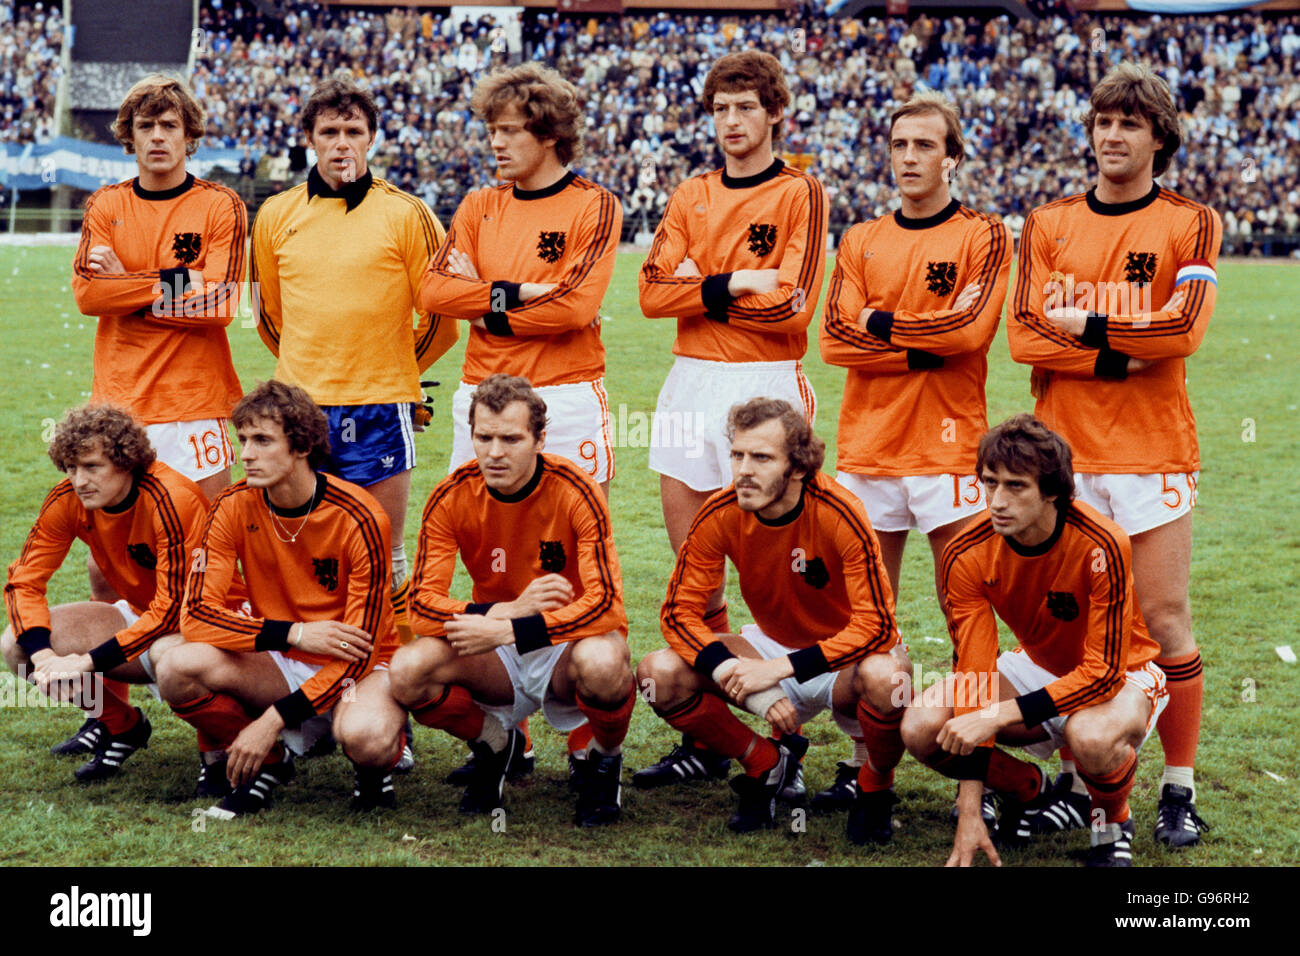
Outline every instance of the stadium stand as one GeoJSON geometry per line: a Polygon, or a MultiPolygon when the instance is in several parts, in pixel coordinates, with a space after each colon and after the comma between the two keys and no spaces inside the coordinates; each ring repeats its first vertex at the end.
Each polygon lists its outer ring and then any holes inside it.
{"type": "MultiPolygon", "coordinates": [[[[718,15],[632,11],[621,17],[565,17],[528,8],[517,38],[490,16],[462,23],[429,11],[281,3],[282,19],[245,0],[202,0],[199,17],[203,38],[191,80],[210,113],[206,145],[244,150],[243,176],[260,184],[253,201],[300,178],[297,111],[312,83],[339,69],[376,89],[383,114],[374,170],[423,198],[446,221],[465,192],[493,181],[483,125],[468,110],[473,78],[503,61],[523,57],[549,61],[581,88],[590,116],[582,172],[623,196],[626,239],[655,226],[674,184],[716,165],[714,142],[696,101],[708,65],[722,53],[755,45],[778,54],[795,80],[785,157],[821,178],[831,201],[831,232],[887,211],[893,198],[884,133],[892,106],[918,86],[943,90],[960,105],[967,133],[968,160],[955,179],[954,192],[975,207],[999,212],[1016,233],[1029,208],[1086,187],[1094,179],[1081,125],[1088,90],[1110,64],[1126,57],[1150,61],[1171,83],[1183,108],[1187,142],[1162,182],[1223,211],[1225,252],[1285,255],[1300,244],[1300,16],[1248,12],[1160,18],[1073,13],[1060,2],[1030,3],[1039,19],[998,17],[827,18],[810,12],[718,15]]],[[[25,143],[50,135],[61,30],[58,7],[0,2],[0,139],[25,143]]]]}

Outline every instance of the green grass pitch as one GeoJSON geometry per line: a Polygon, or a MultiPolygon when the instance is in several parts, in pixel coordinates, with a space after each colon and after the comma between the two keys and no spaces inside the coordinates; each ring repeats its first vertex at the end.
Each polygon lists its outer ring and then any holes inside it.
{"type": "MultiPolygon", "coordinates": [[[[354,818],[345,808],[352,778],[343,756],[300,762],[298,779],[283,789],[275,807],[254,820],[225,824],[195,817],[206,804],[191,799],[196,764],[192,730],[137,688],[133,693],[155,724],[154,739],[117,780],[87,788],[72,780],[73,763],[48,757],[47,747],[81,723],[74,710],[25,707],[29,697],[7,672],[0,682],[0,863],[29,865],[424,864],[675,865],[935,865],[950,851],[953,785],[906,757],[897,774],[897,836],[888,850],[855,850],[844,840],[844,817],[783,818],[784,827],[738,839],[724,828],[733,798],[725,785],[683,787],[645,794],[625,786],[623,823],[594,833],[574,830],[562,736],[533,720],[539,769],[528,781],[508,787],[505,829],[456,814],[457,792],[440,780],[466,753],[458,741],[417,727],[418,767],[398,784],[399,810],[354,818]]],[[[1203,346],[1189,362],[1189,388],[1199,424],[1203,460],[1192,569],[1193,623],[1206,665],[1204,723],[1197,769],[1200,811],[1214,826],[1201,848],[1177,856],[1153,846],[1151,834],[1161,753],[1154,738],[1141,756],[1133,801],[1138,827],[1134,861],[1140,866],[1283,865],[1300,861],[1296,703],[1300,698],[1300,665],[1284,663],[1274,647],[1300,644],[1300,527],[1296,523],[1297,405],[1294,358],[1300,347],[1292,304],[1300,298],[1300,267],[1263,263],[1224,263],[1217,309],[1203,346]]],[[[78,314],[69,288],[71,248],[1,247],[0,312],[3,316],[0,407],[0,552],[6,565],[16,556],[45,492],[60,477],[44,455],[53,420],[88,396],[94,321],[78,314]]],[[[662,645],[656,616],[672,564],[645,447],[619,447],[611,499],[635,660],[662,645]]],[[[637,306],[638,253],[621,254],[606,302],[607,387],[614,416],[650,413],[669,365],[674,323],[642,319],[637,306]]],[[[951,652],[935,599],[929,549],[915,534],[905,560],[898,616],[915,661],[927,672],[945,669],[951,652]]],[[[440,380],[435,422],[422,436],[407,533],[408,553],[413,554],[420,506],[446,468],[450,440],[449,403],[462,351],[459,346],[435,367],[440,380]]],[[[1031,407],[1027,369],[1012,363],[1001,331],[990,355],[989,421],[1031,407]]],[[[804,765],[810,791],[826,786],[849,743],[824,714],[805,729],[814,745],[804,765]]],[[[645,705],[637,707],[626,747],[626,775],[658,758],[676,737],[645,705]]],[[[819,397],[818,431],[833,446],[844,373],[819,361],[813,328],[807,370],[819,397]]],[[[246,387],[270,375],[274,363],[253,329],[236,320],[229,331],[237,368],[246,387]]],[[[1076,832],[1003,857],[1006,864],[1075,864],[1088,840],[1076,832]]],[[[85,548],[79,544],[50,586],[52,603],[86,599],[85,548]]],[[[738,595],[732,593],[733,621],[744,619],[738,595]]]]}

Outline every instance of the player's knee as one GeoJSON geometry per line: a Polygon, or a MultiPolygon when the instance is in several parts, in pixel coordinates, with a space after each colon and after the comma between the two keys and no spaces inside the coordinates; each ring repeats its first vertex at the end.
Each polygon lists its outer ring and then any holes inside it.
{"type": "Polygon", "coordinates": [[[856,695],[879,713],[895,710],[906,705],[909,696],[910,678],[908,672],[893,655],[887,653],[871,654],[857,664],[853,684],[856,695]]]}
{"type": "Polygon", "coordinates": [[[1084,771],[1092,773],[1105,773],[1111,770],[1122,750],[1125,742],[1112,722],[1085,710],[1077,713],[1066,722],[1065,737],[1078,764],[1084,771]]]}
{"type": "Polygon", "coordinates": [[[1167,601],[1155,602],[1150,606],[1143,608],[1143,616],[1151,636],[1160,644],[1163,656],[1174,656],[1193,652],[1196,646],[1192,634],[1190,604],[1189,600],[1179,598],[1167,601]]]}
{"type": "Polygon", "coordinates": [[[625,642],[618,639],[594,637],[581,640],[571,649],[571,662],[578,682],[598,694],[612,694],[626,689],[631,680],[630,653],[625,642]]]}
{"type": "Polygon", "coordinates": [[[423,702],[428,684],[437,680],[440,670],[456,657],[454,650],[443,640],[425,636],[399,648],[392,658],[389,670],[389,680],[390,692],[397,701],[407,707],[415,706],[423,702]]]}
{"type": "Polygon", "coordinates": [[[919,758],[927,756],[936,749],[938,735],[947,719],[946,712],[936,708],[924,706],[919,703],[914,703],[906,708],[900,727],[900,732],[905,748],[914,756],[919,758]]]}
{"type": "Polygon", "coordinates": [[[401,745],[402,735],[400,731],[389,733],[380,729],[363,707],[353,707],[345,711],[335,723],[334,735],[337,742],[351,760],[359,766],[380,768],[391,766],[395,761],[401,745]]]}
{"type": "Polygon", "coordinates": [[[192,696],[203,681],[203,675],[210,658],[211,648],[207,645],[183,641],[171,648],[153,663],[160,695],[170,704],[180,703],[192,696]]]}
{"type": "Polygon", "coordinates": [[[6,628],[0,638],[0,652],[2,652],[5,663],[13,673],[18,674],[28,669],[28,658],[26,654],[18,644],[11,628],[6,628]]]}
{"type": "Polygon", "coordinates": [[[682,679],[687,668],[684,662],[671,648],[662,648],[645,656],[638,665],[636,672],[637,685],[644,698],[660,711],[678,702],[685,692],[682,679]]]}

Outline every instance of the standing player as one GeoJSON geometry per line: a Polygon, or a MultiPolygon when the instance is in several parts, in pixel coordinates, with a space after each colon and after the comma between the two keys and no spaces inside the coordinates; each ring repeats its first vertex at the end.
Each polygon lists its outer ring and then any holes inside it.
{"type": "Polygon", "coordinates": [[[680,550],[660,618],[669,647],[646,656],[638,667],[638,682],[652,698],[655,711],[671,725],[715,753],[739,760],[745,771],[731,782],[741,801],[728,826],[739,833],[774,825],[774,799],[792,777],[808,742],[794,733],[799,724],[828,708],[844,732],[864,740],[868,756],[859,770],[847,831],[853,844],[884,843],[892,837],[893,771],[904,749],[898,729],[910,688],[911,667],[895,626],[892,597],[875,537],[859,500],[818,472],[825,450],[801,412],[782,400],[759,398],[731,408],[727,428],[734,485],[708,498],[680,550]],[[708,600],[724,577],[727,558],[737,567],[743,596],[756,621],[736,634],[718,634],[706,623],[708,600]],[[767,720],[780,739],[761,738],[731,714],[728,705],[740,706],[767,720]]]}
{"type": "Polygon", "coordinates": [[[994,741],[1017,744],[1043,760],[1065,744],[1071,747],[1090,797],[1091,846],[1088,866],[1130,866],[1134,828],[1128,803],[1139,750],[1168,701],[1164,675],[1153,662],[1159,648],[1148,634],[1134,603],[1129,541],[1119,526],[1075,500],[1070,450],[1063,440],[1026,412],[1006,421],[981,438],[976,466],[987,491],[988,514],[962,532],[943,552],[940,571],[955,654],[954,675],[930,688],[907,708],[902,731],[910,753],[931,767],[959,781],[957,834],[948,865],[969,866],[980,848],[1000,865],[979,810],[984,783],[1005,795],[997,841],[1005,846],[1022,845],[1033,829],[1025,812],[1053,799],[1044,771],[997,748],[994,741]],[[1014,650],[999,655],[996,613],[1020,642],[1014,650]]]}
{"type": "Polygon", "coordinates": [[[605,350],[601,339],[599,308],[612,276],[624,212],[617,196],[566,168],[580,156],[586,122],[574,87],[553,70],[533,63],[491,74],[477,85],[471,102],[476,115],[486,122],[501,184],[469,193],[458,208],[446,241],[434,257],[420,289],[420,307],[471,323],[461,383],[453,400],[454,437],[449,472],[475,456],[467,414],[474,388],[490,374],[503,373],[528,379],[549,408],[548,448],[572,460],[607,491],[614,469],[607,395],[604,388],[605,350]]]}
{"type": "MultiPolygon", "coordinates": [[[[790,94],[779,61],[768,53],[749,51],[720,57],[706,77],[701,105],[712,115],[725,168],[687,180],[674,190],[639,278],[641,311],[649,318],[676,317],[675,363],[659,395],[649,464],[660,476],[661,502],[670,546],[678,553],[698,511],[708,497],[730,481],[725,412],[734,404],[761,395],[785,398],[811,422],[815,416],[815,395],[800,366],[807,347],[806,329],[814,314],[823,279],[828,215],[823,190],[817,179],[786,166],[774,155],[790,94]]],[[[655,767],[642,771],[635,782],[649,786],[726,773],[725,764],[687,740],[655,767]]],[[[708,597],[704,622],[715,634],[729,631],[722,580],[716,593],[708,597]]]]}
{"type": "MultiPolygon", "coordinates": [[[[413,329],[412,314],[422,274],[445,233],[423,202],[373,175],[367,168],[367,152],[375,140],[378,112],[371,94],[346,81],[331,79],[316,87],[302,109],[303,130],[318,158],[305,183],[267,200],[254,221],[252,279],[260,335],[277,359],[276,378],[300,386],[324,409],[330,424],[330,456],[324,469],[369,491],[383,508],[393,532],[392,570],[393,602],[400,634],[409,639],[407,604],[408,584],[404,532],[412,470],[416,463],[414,432],[421,373],[456,342],[456,325],[422,310],[413,329]]],[[[400,769],[411,770],[414,758],[407,750],[400,769]]]]}
{"type": "Polygon", "coordinates": [[[190,547],[197,544],[208,502],[197,485],[157,460],[144,428],[120,408],[92,404],[71,410],[57,427],[48,451],[52,462],[69,476],[50,492],[18,558],[11,564],[4,592],[10,625],[0,640],[5,661],[14,673],[29,678],[53,698],[71,698],[88,716],[74,737],[51,750],[57,755],[92,753],[91,759],[74,772],[80,782],[103,780],[118,774],[125,759],[149,742],[152,727],[140,709],[130,705],[124,684],[152,684],[161,655],[179,642],[180,608],[190,547]],[[84,541],[113,591],[124,596],[113,604],[94,601],[48,607],[45,588],[77,539],[84,541]]]}
{"type": "Polygon", "coordinates": [[[1032,365],[1036,415],[1061,433],[1074,450],[1079,498],[1116,521],[1131,538],[1137,604],[1160,649],[1159,665],[1168,675],[1170,703],[1159,725],[1165,764],[1155,838],[1175,848],[1196,845],[1207,826],[1196,813],[1193,767],[1200,729],[1203,683],[1201,659],[1192,634],[1189,594],[1191,522],[1200,464],[1195,422],[1187,396],[1185,359],[1201,344],[1217,297],[1216,265],[1222,230],[1217,213],[1156,184],[1182,142],[1177,108],[1165,82],[1146,68],[1125,62],[1112,70],[1093,91],[1086,124],[1099,168],[1096,188],[1034,209],[1024,225],[1009,337],[1013,359],[1032,365]]]}
{"type": "Polygon", "coordinates": [[[459,809],[467,813],[487,813],[501,806],[503,784],[512,754],[523,747],[517,723],[540,708],[554,728],[567,732],[589,722],[592,736],[585,760],[571,762],[571,780],[578,792],[575,823],[585,827],[615,822],[621,813],[622,746],[636,698],[630,664],[621,577],[606,502],[593,478],[567,458],[544,453],[548,406],[524,379],[498,374],[487,377],[474,391],[468,413],[476,460],[461,465],[433,491],[425,508],[413,579],[413,627],[422,636],[399,650],[392,664],[393,695],[422,723],[469,741],[475,760],[459,809]],[[452,600],[449,589],[458,554],[473,581],[473,602],[452,600]]]}
{"type": "Polygon", "coordinates": [[[232,364],[226,329],[237,312],[239,289],[244,277],[247,213],[243,201],[229,188],[187,174],[186,162],[203,134],[203,111],[182,81],[154,73],[132,86],[121,106],[112,133],[136,160],[139,174],[133,180],[100,188],[86,203],[81,239],[73,265],[72,289],[80,311],[97,319],[91,402],[109,402],[127,409],[144,425],[159,459],[198,483],[209,499],[229,483],[232,454],[226,419],[242,391],[232,364]]]}
{"type": "MultiPolygon", "coordinates": [[[[462,380],[453,399],[453,443],[448,472],[475,457],[467,414],[474,388],[492,373],[503,373],[528,379],[549,408],[548,450],[573,461],[599,484],[606,495],[615,470],[599,310],[612,276],[623,219],[622,203],[612,193],[566,168],[581,156],[586,123],[575,88],[555,71],[534,63],[492,73],[476,86],[471,105],[486,124],[502,184],[470,193],[460,204],[447,239],[432,260],[420,290],[419,307],[470,322],[462,380]]],[[[530,772],[533,760],[531,743],[512,762],[511,777],[530,772]]],[[[580,757],[590,739],[585,725],[569,741],[570,756],[580,757]]],[[[452,772],[449,783],[468,779],[471,763],[452,772]]]]}
{"type": "Polygon", "coordinates": [[[292,777],[293,767],[280,733],[299,752],[306,751],[314,717],[331,720],[334,737],[356,766],[355,809],[395,805],[390,774],[402,751],[403,714],[389,695],[386,665],[397,644],[390,594],[390,543],[387,517],[372,496],[355,485],[317,471],[329,457],[328,421],[302,389],[271,380],[250,392],[232,411],[246,477],[223,492],[213,505],[188,580],[181,625],[187,642],[169,651],[157,676],[161,693],[174,711],[198,730],[204,755],[197,796],[222,798],[209,814],[223,819],[257,812],[269,802],[272,790],[292,777]],[[247,581],[252,616],[229,611],[225,607],[237,563],[247,581]]]}
{"type": "MultiPolygon", "coordinates": [[[[978,437],[987,430],[985,395],[987,356],[1006,296],[1011,246],[1008,229],[997,219],[970,210],[950,196],[949,175],[964,158],[964,143],[957,111],[939,94],[923,92],[898,108],[890,119],[891,168],[901,196],[901,208],[893,214],[851,227],[839,245],[821,333],[821,354],[828,363],[849,368],[838,431],[838,481],[862,500],[877,537],[893,593],[897,596],[902,556],[910,528],[918,528],[928,537],[938,573],[938,556],[966,523],[985,509],[981,483],[973,470],[978,437]]],[[[862,754],[859,746],[852,761],[842,764],[836,785],[813,801],[832,807],[850,796],[862,754]]]]}

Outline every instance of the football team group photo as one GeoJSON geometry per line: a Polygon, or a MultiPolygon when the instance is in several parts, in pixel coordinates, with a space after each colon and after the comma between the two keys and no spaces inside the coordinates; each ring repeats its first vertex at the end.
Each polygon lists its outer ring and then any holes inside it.
{"type": "MultiPolygon", "coordinates": [[[[1295,752],[1280,733],[1294,680],[1294,564],[1271,549],[1300,543],[1278,510],[1293,489],[1278,424],[1285,402],[1287,241],[1300,249],[1300,185],[1268,149],[1294,154],[1300,17],[1137,13],[1126,4],[1027,4],[1022,15],[906,5],[550,12],[204,0],[188,70],[119,72],[106,132],[135,173],[77,194],[75,245],[1,247],[9,344],[4,562],[4,779],[26,863],[184,862],[433,863],[1191,866],[1294,862],[1295,752]],[[86,832],[148,830],[138,856],[107,838],[67,860],[43,822],[68,817],[86,832]],[[1225,144],[1274,121],[1251,147],[1252,180],[1225,144]]],[[[33,50],[55,8],[9,3],[3,30],[33,50]]]]}

